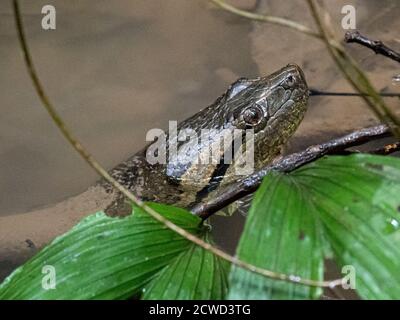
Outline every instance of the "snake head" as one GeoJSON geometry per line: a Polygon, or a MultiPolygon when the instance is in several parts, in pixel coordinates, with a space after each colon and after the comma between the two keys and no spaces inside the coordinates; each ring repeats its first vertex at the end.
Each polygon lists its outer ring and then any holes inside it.
{"type": "Polygon", "coordinates": [[[255,170],[269,163],[279,152],[296,130],[303,118],[307,109],[308,97],[309,90],[303,73],[300,67],[295,64],[290,64],[268,76],[252,80],[252,83],[246,89],[239,92],[229,101],[225,102],[229,105],[230,112],[227,116],[228,120],[235,128],[244,129],[252,129],[254,132],[254,158],[255,170]]]}
{"type": "Polygon", "coordinates": [[[211,105],[180,124],[178,130],[189,130],[197,134],[198,140],[176,142],[174,149],[178,149],[178,156],[166,166],[166,175],[172,180],[183,185],[201,187],[211,184],[229,183],[238,179],[237,170],[243,165],[243,161],[236,161],[233,141],[226,143],[226,132],[239,132],[241,143],[248,132],[252,133],[251,138],[254,147],[252,151],[252,171],[256,170],[270,162],[280,152],[281,148],[295,131],[303,118],[307,107],[308,95],[308,89],[304,75],[300,67],[294,64],[290,64],[268,76],[252,79],[240,79],[231,85],[225,94],[220,97],[211,105]],[[216,150],[217,161],[209,158],[210,150],[216,150]],[[226,150],[232,153],[232,161],[226,163],[226,150]],[[224,148],[218,148],[224,140],[224,148]]]}

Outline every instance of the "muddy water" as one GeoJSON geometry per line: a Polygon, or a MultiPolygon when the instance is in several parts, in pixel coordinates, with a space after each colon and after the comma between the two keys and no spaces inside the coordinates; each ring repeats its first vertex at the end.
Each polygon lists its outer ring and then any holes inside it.
{"type": "MultiPolygon", "coordinates": [[[[102,164],[110,168],[125,159],[143,146],[147,130],[156,127],[166,128],[169,120],[182,120],[210,103],[226,89],[230,82],[241,76],[252,77],[269,73],[290,62],[297,62],[304,70],[310,86],[328,90],[351,90],[334,65],[321,42],[287,29],[265,24],[256,24],[215,9],[205,1],[198,0],[72,1],[38,1],[21,1],[28,39],[37,69],[51,98],[70,127],[102,164]],[[45,31],[40,28],[41,9],[44,4],[53,4],[57,11],[57,30],[45,31]]],[[[65,142],[43,110],[28,78],[21,58],[9,2],[3,1],[0,5],[0,91],[1,95],[0,138],[0,217],[17,218],[20,213],[51,205],[83,191],[98,178],[65,142]]],[[[374,123],[373,116],[358,98],[313,98],[305,120],[288,149],[295,150],[353,129],[374,123]]],[[[390,45],[400,47],[398,38],[400,7],[395,5],[396,0],[356,1],[358,27],[362,32],[384,40],[390,45]]],[[[356,46],[349,46],[349,50],[368,72],[378,89],[400,92],[400,87],[392,85],[391,78],[400,68],[392,62],[356,46]]],[[[259,10],[291,18],[312,26],[303,1],[261,1],[259,10]]],[[[225,248],[232,250],[244,219],[238,215],[222,228],[217,223],[215,227],[218,242],[225,248]]],[[[0,278],[9,272],[18,261],[18,253],[11,248],[0,248],[0,252],[9,249],[12,254],[0,258],[0,278]]],[[[328,3],[335,28],[340,24],[340,7],[350,1],[336,1],[328,3]]],[[[252,10],[255,1],[237,0],[230,3],[252,10]]],[[[49,224],[56,226],[61,217],[55,217],[49,224]]],[[[22,227],[19,241],[25,241],[22,227]]],[[[343,30],[336,28],[338,34],[343,35],[343,30]]],[[[29,221],[29,215],[24,215],[24,221],[29,221]]],[[[394,107],[395,100],[387,100],[394,107]]]]}

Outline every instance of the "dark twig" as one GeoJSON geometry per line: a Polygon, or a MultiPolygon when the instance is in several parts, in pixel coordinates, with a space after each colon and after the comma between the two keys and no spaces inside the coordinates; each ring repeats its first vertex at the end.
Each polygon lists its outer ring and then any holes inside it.
{"type": "Polygon", "coordinates": [[[233,202],[257,190],[260,185],[262,180],[267,174],[273,170],[284,172],[290,172],[304,165],[328,154],[333,154],[354,146],[360,145],[364,143],[390,135],[390,129],[385,125],[379,125],[373,127],[365,128],[327,142],[309,147],[303,151],[286,156],[278,160],[246,178],[229,186],[217,196],[207,202],[198,205],[190,210],[195,214],[201,217],[202,219],[206,219],[216,212],[233,202]]]}
{"type": "MultiPolygon", "coordinates": [[[[346,96],[344,97],[354,96],[358,97],[363,96],[371,96],[367,94],[363,94],[355,92],[337,92],[321,91],[317,89],[310,89],[309,91],[309,95],[312,96],[346,96]]],[[[382,93],[382,92],[378,94],[383,97],[400,97],[400,93],[392,93],[394,92],[386,93],[382,93]]]]}
{"type": "Polygon", "coordinates": [[[400,151],[400,142],[396,142],[394,143],[388,144],[382,147],[373,150],[367,152],[371,154],[383,155],[387,155],[400,151]]]}
{"type": "Polygon", "coordinates": [[[373,40],[361,35],[359,31],[347,31],[344,40],[348,43],[357,43],[368,48],[372,50],[377,54],[380,54],[384,56],[400,63],[400,54],[384,44],[381,40],[373,40]]]}
{"type": "Polygon", "coordinates": [[[379,155],[389,155],[396,152],[400,151],[400,142],[395,142],[393,143],[387,144],[377,148],[369,150],[363,151],[361,151],[357,149],[352,149],[350,150],[348,149],[335,152],[335,155],[347,155],[363,153],[379,155]]]}

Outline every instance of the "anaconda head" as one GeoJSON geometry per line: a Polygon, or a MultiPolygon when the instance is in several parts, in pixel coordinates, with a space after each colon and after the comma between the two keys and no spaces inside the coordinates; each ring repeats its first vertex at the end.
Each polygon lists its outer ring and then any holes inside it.
{"type": "MultiPolygon", "coordinates": [[[[304,75],[300,67],[294,64],[290,64],[268,76],[254,79],[240,79],[231,85],[227,92],[219,98],[215,103],[178,125],[178,132],[191,132],[191,138],[196,132],[197,140],[191,139],[176,142],[177,156],[166,165],[166,174],[170,179],[186,187],[207,192],[211,191],[220,185],[232,182],[259,169],[270,162],[280,152],[281,148],[295,131],[303,118],[307,107],[308,95],[308,89],[304,75]],[[245,149],[253,154],[253,159],[245,157],[245,149]],[[230,133],[234,132],[231,140],[225,136],[230,133]],[[251,149],[252,141],[255,148],[251,149]],[[248,139],[249,145],[244,143],[248,139]],[[237,145],[243,148],[238,150],[237,145]]],[[[170,142],[169,150],[175,142],[170,142]]]]}

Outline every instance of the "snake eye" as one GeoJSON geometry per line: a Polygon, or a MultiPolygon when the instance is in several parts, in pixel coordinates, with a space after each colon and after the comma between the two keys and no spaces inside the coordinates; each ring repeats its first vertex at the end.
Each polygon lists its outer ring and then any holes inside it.
{"type": "Polygon", "coordinates": [[[258,125],[264,118],[264,114],[263,111],[260,106],[256,105],[253,105],[243,110],[242,115],[243,120],[248,127],[254,127],[258,125]]]}
{"type": "Polygon", "coordinates": [[[286,78],[286,84],[289,86],[293,86],[295,82],[295,80],[294,76],[290,75],[286,78]]]}

